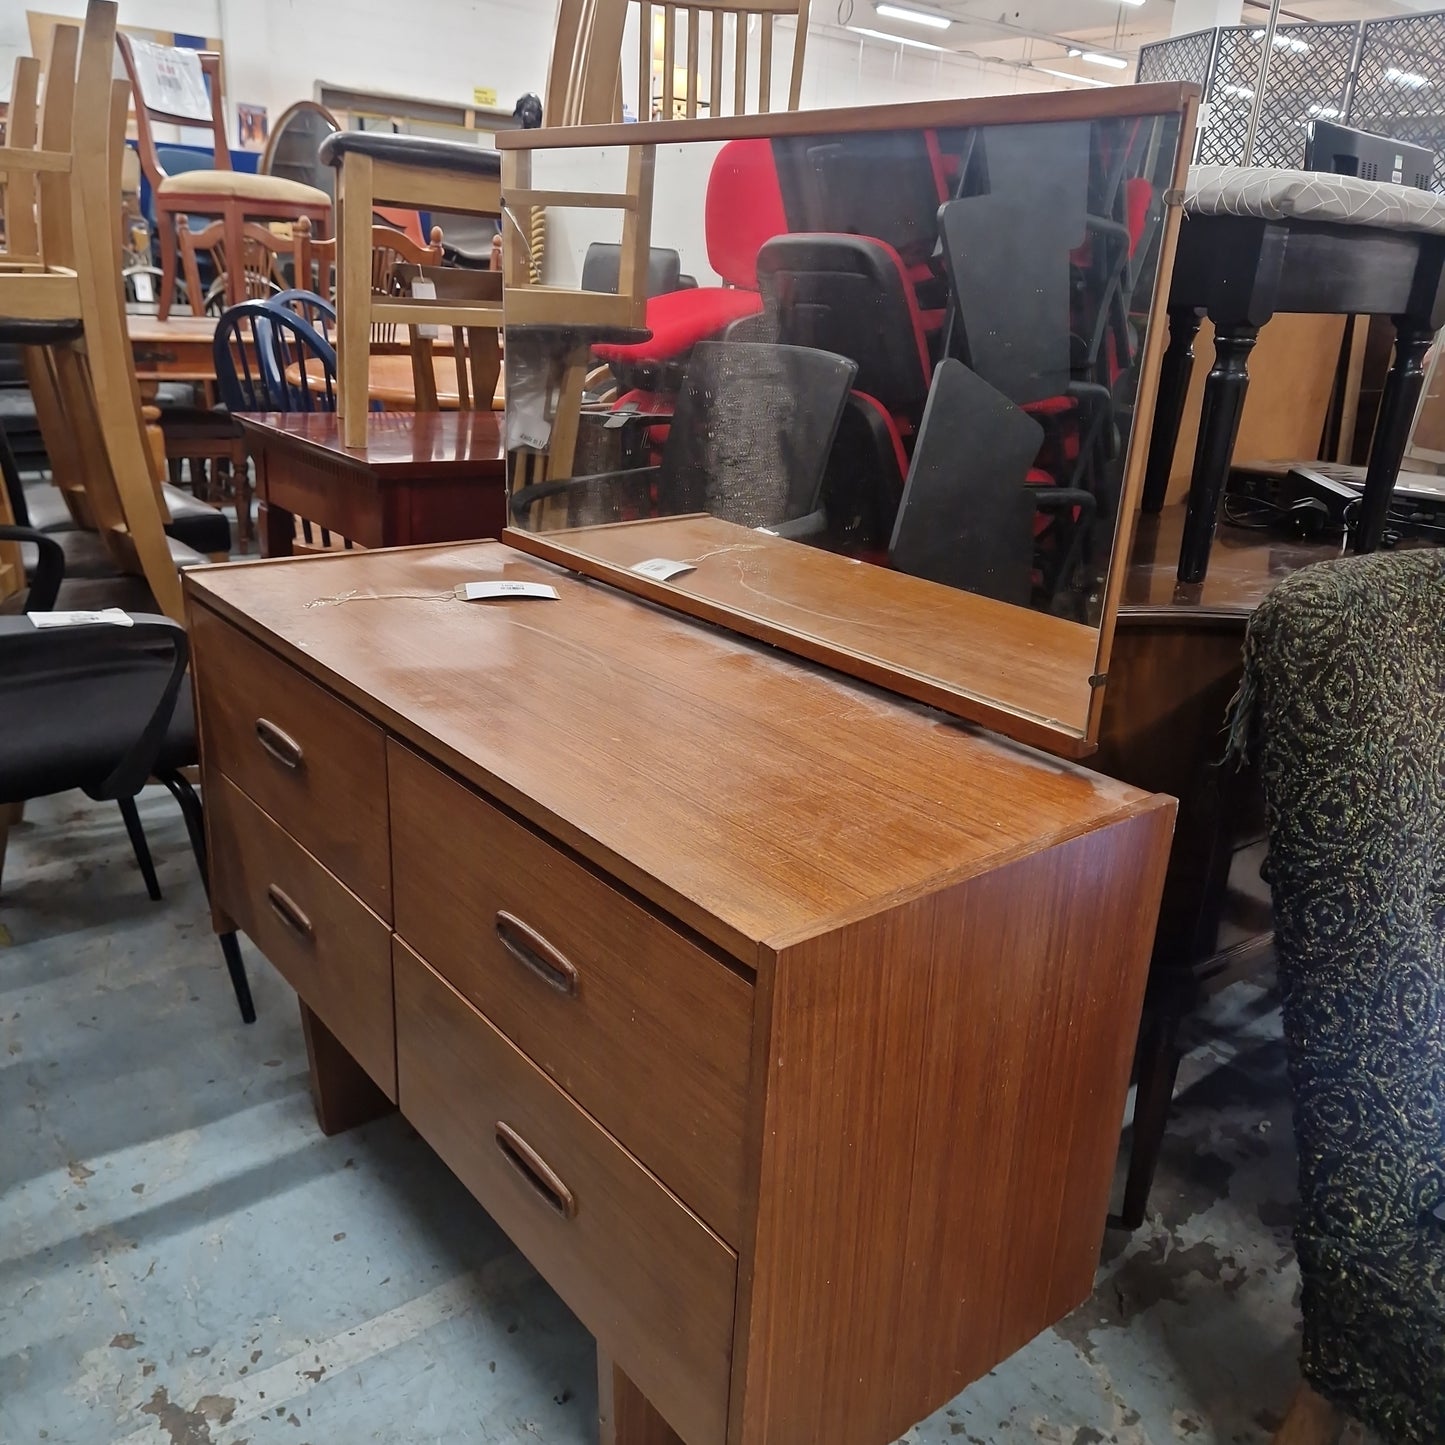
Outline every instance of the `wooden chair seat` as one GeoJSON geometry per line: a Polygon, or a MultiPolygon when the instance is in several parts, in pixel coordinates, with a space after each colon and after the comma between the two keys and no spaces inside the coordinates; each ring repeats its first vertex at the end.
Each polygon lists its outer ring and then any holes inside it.
{"type": "MultiPolygon", "coordinates": [[[[228,170],[192,170],[166,177],[157,188],[158,194],[173,199],[193,196],[206,200],[223,198],[275,204],[280,218],[292,219],[294,207],[305,206],[330,208],[330,197],[320,189],[283,177],[228,170]]],[[[254,209],[249,209],[248,214],[258,214],[254,209]]]]}

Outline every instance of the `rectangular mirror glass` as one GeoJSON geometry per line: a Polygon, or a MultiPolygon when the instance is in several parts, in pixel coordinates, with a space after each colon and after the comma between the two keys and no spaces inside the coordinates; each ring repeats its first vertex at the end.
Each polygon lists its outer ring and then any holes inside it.
{"type": "Polygon", "coordinates": [[[515,545],[1063,753],[1087,751],[1112,629],[1113,584],[1141,470],[1161,341],[1154,323],[1161,271],[1171,258],[1183,142],[1192,132],[1192,94],[1180,87],[1122,87],[1108,92],[534,133],[503,138],[506,213],[505,341],[510,503],[515,545]]]}

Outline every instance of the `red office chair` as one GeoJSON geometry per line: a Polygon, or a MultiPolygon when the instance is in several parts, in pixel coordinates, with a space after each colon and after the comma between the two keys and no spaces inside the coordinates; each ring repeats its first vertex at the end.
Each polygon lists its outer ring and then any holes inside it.
{"type": "Polygon", "coordinates": [[[764,306],[758,288],[757,260],[764,243],[789,229],[769,140],[762,139],[734,140],[723,146],[714,160],[707,187],[704,221],[709,262],[724,284],[676,291],[650,298],[645,318],[652,339],[638,344],[596,347],[596,355],[613,367],[624,387],[652,389],[669,366],[683,362],[698,341],[720,338],[732,323],[759,314],[764,306]]]}

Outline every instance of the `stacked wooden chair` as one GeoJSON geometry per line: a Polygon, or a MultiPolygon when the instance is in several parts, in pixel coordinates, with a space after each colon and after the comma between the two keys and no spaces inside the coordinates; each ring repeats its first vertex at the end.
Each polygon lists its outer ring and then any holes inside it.
{"type": "Polygon", "coordinates": [[[8,178],[5,199],[7,248],[0,256],[0,339],[25,346],[27,376],[57,484],[76,522],[94,530],[112,569],[134,581],[122,600],[182,618],[181,584],[164,527],[167,518],[141,420],[141,402],[126,330],[118,222],[120,169],[129,86],[111,79],[117,6],[110,0],[92,0],[81,37],[74,26],[57,25],[47,66],[37,142],[30,145],[20,110],[0,155],[0,169],[8,178]]]}

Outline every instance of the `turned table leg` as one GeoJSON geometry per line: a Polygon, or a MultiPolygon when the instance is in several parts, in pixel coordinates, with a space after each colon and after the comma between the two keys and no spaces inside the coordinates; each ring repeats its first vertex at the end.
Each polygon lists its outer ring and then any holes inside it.
{"type": "Polygon", "coordinates": [[[1354,534],[1353,551],[1362,554],[1376,549],[1380,544],[1392,495],[1408,442],[1425,377],[1424,360],[1435,335],[1432,327],[1399,316],[1395,320],[1396,338],[1393,361],[1387,376],[1369,457],[1359,522],[1354,534]]]}
{"type": "Polygon", "coordinates": [[[628,1376],[621,1371],[599,1347],[598,1352],[599,1420],[599,1445],[684,1445],[680,1438],[663,1419],[628,1376]]]}
{"type": "Polygon", "coordinates": [[[1157,514],[1164,506],[1195,359],[1194,345],[1204,314],[1200,308],[1188,307],[1169,310],[1169,344],[1161,364],[1159,387],[1149,448],[1142,502],[1143,511],[1157,514]]]}
{"type": "Polygon", "coordinates": [[[1247,324],[1216,325],[1215,360],[1206,384],[1180,554],[1178,581],[1196,584],[1204,580],[1248,388],[1247,359],[1257,340],[1258,326],[1247,324]]]}
{"type": "Polygon", "coordinates": [[[307,1051],[313,1100],[319,1124],[324,1134],[330,1136],[370,1121],[395,1108],[383,1092],[305,1003],[298,1000],[307,1051]]]}

